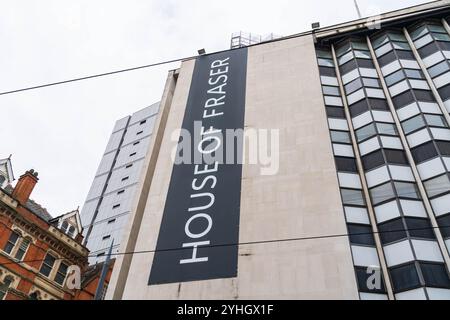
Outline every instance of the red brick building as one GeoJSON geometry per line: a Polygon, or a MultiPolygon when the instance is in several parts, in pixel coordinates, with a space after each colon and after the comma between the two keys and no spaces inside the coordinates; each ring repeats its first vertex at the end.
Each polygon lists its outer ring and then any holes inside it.
{"type": "MultiPolygon", "coordinates": [[[[88,300],[94,298],[103,265],[88,266],[88,249],[82,245],[82,232],[78,209],[54,218],[41,206],[29,198],[38,180],[38,173],[30,170],[20,177],[14,189],[9,185],[4,188],[0,188],[0,300],[22,300],[26,299],[53,300],[88,300]],[[76,277],[77,272],[72,275],[73,266],[78,266],[80,271],[80,277],[76,277]],[[70,284],[77,283],[76,279],[79,279],[80,286],[70,284]]],[[[112,269],[111,265],[107,278],[106,286],[112,269]]]]}

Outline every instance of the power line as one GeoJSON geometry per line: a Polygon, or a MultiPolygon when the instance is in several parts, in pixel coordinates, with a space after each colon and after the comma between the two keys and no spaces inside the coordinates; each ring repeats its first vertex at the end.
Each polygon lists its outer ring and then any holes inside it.
{"type": "MultiPolygon", "coordinates": [[[[373,232],[375,231],[367,232],[349,233],[325,235],[302,237],[287,238],[281,239],[261,240],[244,242],[221,244],[205,245],[200,248],[210,248],[221,247],[238,246],[260,244],[273,243],[288,242],[310,240],[316,240],[321,239],[345,237],[349,236],[368,235],[381,234],[388,233],[412,231],[428,230],[441,229],[445,229],[450,228],[450,225],[443,225],[445,226],[432,227],[427,227],[403,229],[399,229],[373,232]]],[[[111,256],[117,256],[133,254],[153,253],[160,252],[165,252],[185,250],[192,250],[192,248],[182,248],[175,248],[159,249],[135,251],[111,253],[111,256]]],[[[40,262],[46,259],[35,259],[33,260],[15,261],[3,263],[0,264],[0,266],[11,264],[22,263],[27,263],[40,262]]],[[[86,257],[99,257],[96,255],[89,255],[86,257]]],[[[54,260],[64,260],[67,258],[57,258],[54,260]]]]}

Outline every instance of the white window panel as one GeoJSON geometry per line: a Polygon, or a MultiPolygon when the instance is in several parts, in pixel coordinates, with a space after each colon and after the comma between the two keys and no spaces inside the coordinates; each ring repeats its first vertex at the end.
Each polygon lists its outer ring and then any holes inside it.
{"type": "Polygon", "coordinates": [[[444,262],[438,243],[436,241],[424,240],[418,240],[414,239],[412,240],[411,240],[416,256],[418,260],[427,261],[440,262],[444,262]]]}
{"type": "Polygon", "coordinates": [[[363,300],[388,300],[388,296],[385,294],[378,294],[372,293],[360,292],[360,299],[363,300]]]}
{"type": "Polygon", "coordinates": [[[421,178],[423,180],[436,176],[446,171],[444,167],[440,158],[434,158],[436,159],[429,160],[425,162],[418,164],[417,167],[418,170],[421,178]]]}
{"type": "Polygon", "coordinates": [[[349,223],[370,224],[370,222],[368,216],[367,210],[366,208],[354,207],[345,206],[344,209],[346,217],[347,222],[349,223]]]}
{"type": "Polygon", "coordinates": [[[446,59],[450,59],[450,51],[442,51],[442,52],[446,59]]]}
{"type": "Polygon", "coordinates": [[[388,245],[383,247],[388,267],[394,266],[414,260],[414,258],[412,250],[408,240],[403,241],[388,245]]]}
{"type": "Polygon", "coordinates": [[[397,300],[426,300],[427,298],[425,292],[423,288],[420,288],[416,289],[410,290],[395,294],[396,301],[397,300]]]}
{"type": "Polygon", "coordinates": [[[418,102],[420,109],[422,112],[427,113],[440,114],[442,113],[437,103],[429,102],[418,102]]]}
{"type": "Polygon", "coordinates": [[[368,187],[370,188],[383,182],[390,180],[389,172],[388,171],[387,166],[382,166],[382,167],[372,170],[366,173],[365,174],[367,182],[368,187]]]}
{"type": "Polygon", "coordinates": [[[442,157],[443,160],[446,167],[447,171],[450,171],[450,157],[442,157]]]}
{"type": "Polygon", "coordinates": [[[374,137],[370,139],[359,144],[359,147],[361,155],[362,156],[369,153],[373,151],[381,148],[377,137],[374,137]]]}
{"type": "Polygon", "coordinates": [[[324,85],[338,86],[338,82],[336,77],[322,76],[320,76],[321,80],[321,83],[324,85]]]}
{"type": "Polygon", "coordinates": [[[436,216],[439,216],[450,212],[450,194],[446,194],[446,195],[430,200],[433,210],[436,216]]]}
{"type": "Polygon", "coordinates": [[[450,140],[450,131],[449,129],[437,128],[430,128],[432,133],[433,137],[438,140],[450,140]]]}
{"type": "Polygon", "coordinates": [[[351,71],[342,76],[342,80],[344,84],[346,84],[350,82],[360,76],[358,69],[355,69],[351,71]]]}
{"type": "Polygon", "coordinates": [[[422,37],[415,41],[414,42],[415,45],[417,49],[418,49],[433,41],[433,39],[430,34],[426,34],[428,35],[422,37]]]}
{"type": "Polygon", "coordinates": [[[450,291],[449,289],[435,288],[429,288],[427,287],[426,289],[430,300],[450,300],[450,291]]]}
{"type": "Polygon", "coordinates": [[[409,79],[410,84],[412,88],[418,89],[422,89],[426,90],[430,89],[427,82],[425,80],[409,79]]]}
{"type": "Polygon", "coordinates": [[[393,50],[392,46],[390,42],[389,42],[376,49],[375,52],[376,56],[379,57],[383,55],[388,52],[392,51],[393,50]]]}
{"type": "Polygon", "coordinates": [[[409,167],[405,166],[389,165],[389,169],[391,173],[391,175],[394,180],[409,181],[415,181],[412,171],[409,167]]]}
{"type": "Polygon", "coordinates": [[[384,148],[387,148],[398,149],[402,150],[403,148],[402,144],[399,138],[395,137],[381,136],[381,141],[384,148]]]}
{"type": "Polygon", "coordinates": [[[362,88],[347,96],[347,100],[349,105],[351,105],[356,102],[364,98],[365,96],[364,89],[362,88]]]}
{"type": "Polygon", "coordinates": [[[377,221],[379,223],[390,220],[396,218],[400,216],[400,213],[397,202],[396,200],[390,202],[374,207],[374,209],[377,221]]]}
{"type": "Polygon", "coordinates": [[[379,98],[385,98],[383,91],[384,90],[371,88],[366,88],[367,94],[368,97],[379,98]]]}
{"type": "Polygon", "coordinates": [[[343,106],[342,99],[340,97],[326,96],[324,97],[325,103],[326,105],[335,106],[343,106]]]}
{"type": "Polygon", "coordinates": [[[445,58],[441,52],[439,51],[436,52],[422,59],[426,67],[428,68],[438,63],[439,62],[444,60],[445,58]]]}
{"type": "Polygon", "coordinates": [[[353,57],[353,52],[351,51],[338,58],[338,62],[340,66],[341,65],[347,62],[353,58],[354,56],[353,57]]]}
{"type": "Polygon", "coordinates": [[[397,114],[400,120],[401,121],[405,120],[414,116],[420,113],[420,111],[416,102],[414,102],[397,110],[397,114]]]}
{"type": "Polygon", "coordinates": [[[448,100],[444,101],[444,105],[448,112],[450,113],[450,99],[446,99],[448,100]]]}
{"type": "Polygon", "coordinates": [[[409,143],[410,148],[412,148],[425,142],[431,140],[431,138],[428,132],[427,128],[425,128],[421,130],[407,136],[407,139],[409,143]]]}
{"type": "Polygon", "coordinates": [[[420,69],[420,68],[418,64],[415,60],[400,60],[400,63],[403,68],[416,69],[420,69]]]}
{"type": "Polygon", "coordinates": [[[379,122],[383,122],[394,123],[394,121],[392,116],[390,112],[386,111],[373,110],[372,112],[374,120],[379,122]]]}
{"type": "Polygon", "coordinates": [[[398,60],[396,60],[382,67],[381,70],[383,75],[386,76],[400,69],[401,67],[401,66],[398,60]]]}
{"type": "Polygon", "coordinates": [[[339,156],[354,157],[354,155],[353,150],[351,145],[335,144],[333,144],[334,155],[339,156]]]}
{"type": "Polygon", "coordinates": [[[339,183],[340,187],[349,188],[360,189],[362,188],[359,176],[358,174],[346,173],[340,172],[338,173],[339,183]]]}
{"type": "Polygon", "coordinates": [[[406,79],[394,85],[389,88],[389,93],[390,91],[391,96],[395,96],[409,89],[410,88],[406,79]]]}
{"type": "Polygon", "coordinates": [[[332,130],[343,130],[348,131],[348,124],[346,120],[344,119],[339,119],[329,118],[328,120],[329,128],[332,130]]]}
{"type": "Polygon", "coordinates": [[[379,261],[376,249],[373,247],[367,247],[352,245],[351,248],[353,255],[354,261],[354,265],[359,266],[380,266],[379,261]]]}
{"type": "Polygon", "coordinates": [[[436,87],[439,88],[449,83],[450,83],[450,72],[447,72],[433,79],[433,81],[436,87]]]}
{"type": "Polygon", "coordinates": [[[422,217],[427,217],[427,214],[424,206],[422,202],[422,201],[407,200],[401,199],[400,202],[403,212],[405,216],[422,217]]]}
{"type": "Polygon", "coordinates": [[[370,111],[368,111],[364,113],[357,116],[352,119],[353,126],[355,130],[373,121],[372,115],[370,111]]]}
{"type": "Polygon", "coordinates": [[[361,76],[366,77],[377,78],[378,76],[376,70],[371,68],[359,68],[359,69],[361,76]]]}

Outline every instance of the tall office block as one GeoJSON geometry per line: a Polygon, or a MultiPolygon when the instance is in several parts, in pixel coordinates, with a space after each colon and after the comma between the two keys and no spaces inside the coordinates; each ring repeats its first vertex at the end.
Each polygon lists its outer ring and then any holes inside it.
{"type": "Polygon", "coordinates": [[[117,253],[120,246],[123,230],[130,216],[131,204],[136,194],[136,187],[142,173],[144,160],[148,151],[160,103],[156,103],[119,120],[115,125],[91,187],[81,213],[81,219],[84,230],[85,244],[91,251],[89,262],[94,263],[103,261],[112,241],[114,241],[113,253],[117,253]]]}
{"type": "Polygon", "coordinates": [[[450,50],[449,1],[437,1],[369,18],[317,29],[290,37],[186,60],[178,70],[169,73],[151,143],[155,150],[145,158],[147,170],[140,183],[121,251],[137,253],[117,257],[107,297],[113,299],[321,299],[450,299],[450,126],[450,50]],[[172,156],[175,147],[183,158],[189,149],[187,158],[236,148],[220,136],[228,129],[256,134],[269,129],[277,131],[270,149],[277,169],[262,175],[269,163],[207,161],[173,163],[172,156]],[[187,131],[195,138],[190,144],[185,142],[187,131]]]}

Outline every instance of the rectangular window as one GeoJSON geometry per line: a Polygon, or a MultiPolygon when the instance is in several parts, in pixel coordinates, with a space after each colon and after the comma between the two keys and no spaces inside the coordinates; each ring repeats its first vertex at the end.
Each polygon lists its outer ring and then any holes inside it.
{"type": "Polygon", "coordinates": [[[421,71],[414,69],[404,69],[405,72],[408,78],[415,79],[423,79],[424,77],[421,71]]]}
{"type": "Polygon", "coordinates": [[[443,193],[449,192],[450,190],[450,182],[449,178],[447,174],[446,174],[439,176],[424,182],[424,186],[426,190],[429,197],[433,197],[443,193]]]}
{"type": "Polygon", "coordinates": [[[390,123],[376,123],[376,125],[379,134],[390,135],[397,135],[397,131],[395,125],[390,123]]]}
{"type": "Polygon", "coordinates": [[[444,117],[439,115],[425,114],[425,119],[428,125],[430,126],[443,127],[447,127],[446,121],[445,121],[444,117]]]}
{"type": "Polygon", "coordinates": [[[406,156],[405,152],[402,150],[388,149],[384,149],[387,163],[394,164],[399,164],[408,165],[409,163],[406,156]]]}
{"type": "Polygon", "coordinates": [[[146,120],[142,120],[140,123],[140,125],[142,125],[146,123],[146,120]]]}
{"type": "Polygon", "coordinates": [[[50,254],[47,253],[43,262],[40,269],[40,273],[48,277],[50,274],[53,268],[56,258],[50,254]]]}
{"type": "Polygon", "coordinates": [[[63,285],[67,274],[68,266],[66,263],[62,262],[59,267],[55,277],[55,282],[56,282],[62,286],[63,285]]]}
{"type": "Polygon", "coordinates": [[[349,235],[350,243],[358,245],[367,245],[374,246],[375,244],[371,227],[366,225],[354,224],[347,224],[349,235]]]}
{"type": "Polygon", "coordinates": [[[394,191],[392,184],[392,183],[389,182],[384,184],[377,187],[375,187],[369,190],[371,195],[373,204],[375,205],[377,204],[396,197],[394,191]]]}
{"type": "Polygon", "coordinates": [[[405,217],[405,219],[410,235],[415,238],[430,239],[434,240],[435,236],[432,225],[428,219],[412,217],[405,217]]]}
{"type": "Polygon", "coordinates": [[[405,227],[401,218],[396,219],[386,222],[382,223],[378,225],[378,229],[380,236],[381,241],[383,245],[385,245],[398,240],[406,238],[407,236],[405,229],[405,227]]]}
{"type": "Polygon", "coordinates": [[[21,261],[25,254],[28,249],[29,245],[30,245],[30,241],[27,239],[23,239],[21,243],[20,244],[18,251],[16,253],[15,258],[20,261],[21,261]]]}
{"type": "Polygon", "coordinates": [[[365,203],[363,195],[361,190],[357,190],[341,188],[341,193],[343,201],[344,204],[349,205],[358,205],[362,206],[366,204],[365,203]]]}
{"type": "Polygon", "coordinates": [[[390,272],[392,283],[394,288],[394,292],[400,292],[419,287],[420,283],[417,271],[413,262],[409,264],[398,267],[392,268],[391,267],[390,272]]]}
{"type": "Polygon", "coordinates": [[[431,77],[433,78],[450,70],[450,68],[449,64],[446,59],[445,61],[439,63],[429,68],[428,67],[428,72],[431,77]]]}
{"type": "Polygon", "coordinates": [[[337,171],[346,172],[357,172],[357,167],[356,163],[355,158],[343,157],[336,156],[335,159],[337,170],[337,171]]]}
{"type": "Polygon", "coordinates": [[[374,123],[372,123],[370,124],[365,126],[361,128],[356,130],[355,132],[357,139],[358,142],[360,142],[364,140],[377,134],[374,123]]]}
{"type": "Polygon", "coordinates": [[[417,115],[419,116],[416,116],[401,123],[405,134],[407,134],[424,127],[426,125],[422,115],[417,115]]]}
{"type": "Polygon", "coordinates": [[[349,107],[351,116],[354,117],[363,113],[369,110],[369,106],[367,101],[368,100],[364,99],[353,104],[349,107]]]}
{"type": "Polygon", "coordinates": [[[327,86],[323,85],[322,87],[323,91],[323,94],[326,95],[340,96],[340,93],[338,87],[332,86],[327,86]]]}
{"type": "Polygon", "coordinates": [[[349,94],[361,88],[362,87],[362,83],[360,78],[358,78],[345,85],[345,90],[346,94],[349,94]]]}
{"type": "Polygon", "coordinates": [[[415,199],[420,199],[420,195],[418,191],[417,187],[415,183],[401,182],[399,182],[395,181],[394,183],[398,196],[401,197],[415,199]]]}
{"type": "Polygon", "coordinates": [[[3,300],[6,295],[11,284],[11,282],[10,278],[6,278],[2,284],[0,281],[0,300],[3,300]]]}
{"type": "Polygon", "coordinates": [[[420,262],[420,266],[425,282],[426,286],[433,287],[450,288],[450,280],[448,275],[444,264],[439,264],[420,262]]]}
{"type": "Polygon", "coordinates": [[[340,131],[330,130],[331,138],[332,142],[341,143],[346,143],[350,144],[351,142],[349,133],[345,131],[340,131]]]}
{"type": "Polygon", "coordinates": [[[10,236],[3,250],[5,252],[9,254],[11,253],[13,249],[16,244],[18,239],[20,236],[19,234],[13,231],[10,236]]]}
{"type": "Polygon", "coordinates": [[[368,278],[374,274],[372,273],[368,273],[368,268],[366,267],[355,267],[358,285],[358,291],[362,292],[375,293],[385,293],[384,279],[382,278],[382,274],[380,271],[381,279],[381,284],[380,288],[368,288],[368,283],[372,283],[371,279],[368,278]]]}
{"type": "Polygon", "coordinates": [[[367,171],[385,164],[385,161],[381,150],[378,150],[366,155],[365,155],[361,158],[362,160],[363,166],[365,171],[367,171]]]}
{"type": "Polygon", "coordinates": [[[341,107],[332,107],[328,106],[327,105],[326,110],[327,117],[334,118],[345,118],[345,113],[343,108],[341,107]]]}
{"type": "Polygon", "coordinates": [[[446,156],[450,155],[450,142],[444,141],[436,141],[436,143],[441,154],[446,156]]]}
{"type": "Polygon", "coordinates": [[[436,157],[438,154],[433,142],[431,141],[411,149],[411,152],[415,162],[418,164],[432,158],[436,157]]]}
{"type": "Polygon", "coordinates": [[[405,75],[402,69],[399,70],[385,77],[385,79],[387,86],[390,86],[404,79],[405,79],[405,75]]]}

